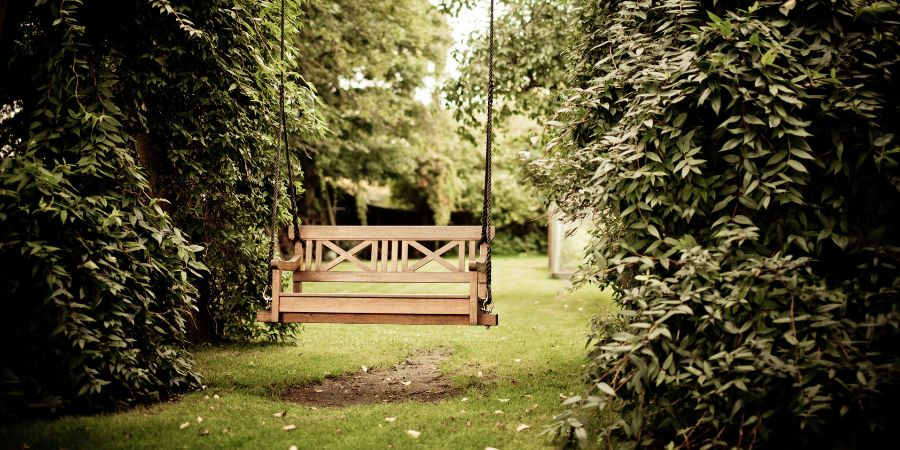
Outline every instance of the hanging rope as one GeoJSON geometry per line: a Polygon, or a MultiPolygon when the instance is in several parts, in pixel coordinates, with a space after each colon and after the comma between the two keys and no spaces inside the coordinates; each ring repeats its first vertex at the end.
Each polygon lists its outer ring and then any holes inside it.
{"type": "Polygon", "coordinates": [[[275,173],[273,181],[273,200],[270,219],[271,240],[267,262],[273,260],[278,237],[277,218],[277,213],[280,196],[282,165],[281,157],[283,152],[286,158],[289,183],[288,189],[290,196],[292,211],[292,223],[294,234],[294,240],[299,239],[299,230],[296,188],[294,181],[292,166],[288,144],[286,121],[285,94],[285,72],[284,68],[285,60],[285,0],[281,0],[280,17],[280,42],[279,55],[281,63],[279,78],[279,148],[276,153],[275,166],[275,173]]]}
{"type": "Polygon", "coordinates": [[[488,73],[488,90],[486,120],[485,170],[484,179],[483,204],[481,221],[482,225],[481,242],[486,244],[485,266],[486,286],[486,296],[481,306],[484,311],[491,311],[493,306],[491,285],[492,271],[491,263],[492,249],[490,233],[491,219],[492,193],[491,177],[492,165],[491,152],[492,154],[493,132],[492,128],[493,116],[494,76],[494,52],[495,48],[494,37],[494,0],[490,0],[489,9],[489,50],[488,73]]]}

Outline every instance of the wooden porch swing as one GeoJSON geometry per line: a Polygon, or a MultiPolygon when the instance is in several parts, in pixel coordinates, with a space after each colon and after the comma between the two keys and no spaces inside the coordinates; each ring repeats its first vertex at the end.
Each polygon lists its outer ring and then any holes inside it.
{"type": "MultiPolygon", "coordinates": [[[[495,231],[491,224],[491,160],[494,81],[494,0],[490,0],[488,82],[484,191],[481,226],[298,226],[296,194],[287,142],[284,95],[284,71],[280,81],[280,139],[287,161],[293,220],[289,236],[293,242],[294,256],[288,260],[275,259],[277,205],[280,191],[281,151],[277,154],[271,227],[273,231],[270,251],[271,271],[271,297],[267,298],[268,308],[257,313],[257,321],[273,323],[318,323],[472,325],[497,326],[499,317],[492,312],[491,273],[491,243],[495,231]],[[370,283],[450,283],[467,286],[465,293],[447,294],[308,293],[303,291],[303,282],[370,283]],[[282,290],[282,272],[293,272],[291,292],[282,290]],[[421,271],[429,265],[441,271],[421,271]],[[412,253],[422,254],[421,259],[410,259],[412,253]],[[336,256],[326,261],[325,256],[332,253],[336,256]]],[[[281,1],[281,58],[284,58],[285,5],[281,1]]]]}

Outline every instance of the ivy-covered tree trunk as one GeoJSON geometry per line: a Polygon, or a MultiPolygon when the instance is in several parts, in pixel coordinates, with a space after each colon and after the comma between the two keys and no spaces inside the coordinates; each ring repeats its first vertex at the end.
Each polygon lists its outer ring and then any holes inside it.
{"type": "Polygon", "coordinates": [[[582,2],[579,12],[580,39],[574,49],[574,88],[553,126],[561,130],[545,158],[532,164],[533,176],[569,214],[588,214],[599,224],[582,280],[612,286],[621,310],[618,319],[598,318],[590,355],[588,394],[568,400],[573,409],[556,418],[561,440],[593,437],[602,445],[659,448],[872,448],[888,441],[899,418],[895,402],[900,390],[900,149],[900,92],[896,75],[900,69],[900,9],[897,2],[847,1],[668,1],[582,2]],[[587,428],[611,403],[621,419],[604,418],[596,429],[587,428]]]}

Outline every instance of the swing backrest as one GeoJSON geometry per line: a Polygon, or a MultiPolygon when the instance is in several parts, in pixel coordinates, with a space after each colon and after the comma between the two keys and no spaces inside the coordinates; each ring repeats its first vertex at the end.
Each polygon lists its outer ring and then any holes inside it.
{"type": "Polygon", "coordinates": [[[287,261],[273,261],[273,288],[272,311],[260,312],[260,320],[277,322],[317,322],[496,325],[496,316],[484,313],[479,307],[487,292],[483,264],[487,245],[481,242],[481,226],[300,226],[300,239],[295,241],[295,256],[287,261]],[[459,283],[468,285],[467,294],[383,294],[361,293],[304,293],[303,284],[309,282],[362,283],[459,283]],[[293,292],[281,292],[281,271],[293,271],[293,292]]]}

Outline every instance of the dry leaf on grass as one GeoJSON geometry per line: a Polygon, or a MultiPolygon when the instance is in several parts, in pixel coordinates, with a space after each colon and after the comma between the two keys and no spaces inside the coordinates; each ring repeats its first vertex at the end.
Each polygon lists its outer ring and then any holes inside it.
{"type": "Polygon", "coordinates": [[[287,412],[288,411],[281,411],[271,414],[275,417],[276,417],[280,418],[285,416],[287,412]]]}
{"type": "Polygon", "coordinates": [[[283,431],[288,432],[297,429],[297,426],[293,424],[291,424],[283,427],[282,428],[283,431]]]}
{"type": "Polygon", "coordinates": [[[392,423],[396,421],[396,418],[394,417],[388,417],[384,419],[385,422],[392,423]]]}
{"type": "Polygon", "coordinates": [[[189,422],[185,422],[181,424],[180,423],[179,429],[183,430],[191,426],[191,423],[189,422]]]}
{"type": "Polygon", "coordinates": [[[517,432],[521,432],[527,430],[531,428],[529,425],[524,424],[520,424],[516,429],[517,432]]]}
{"type": "Polygon", "coordinates": [[[422,434],[418,431],[414,430],[408,430],[407,429],[406,434],[413,438],[419,438],[421,435],[422,434]]]}
{"type": "Polygon", "coordinates": [[[403,381],[402,384],[406,386],[409,386],[411,383],[411,381],[403,381]]]}

